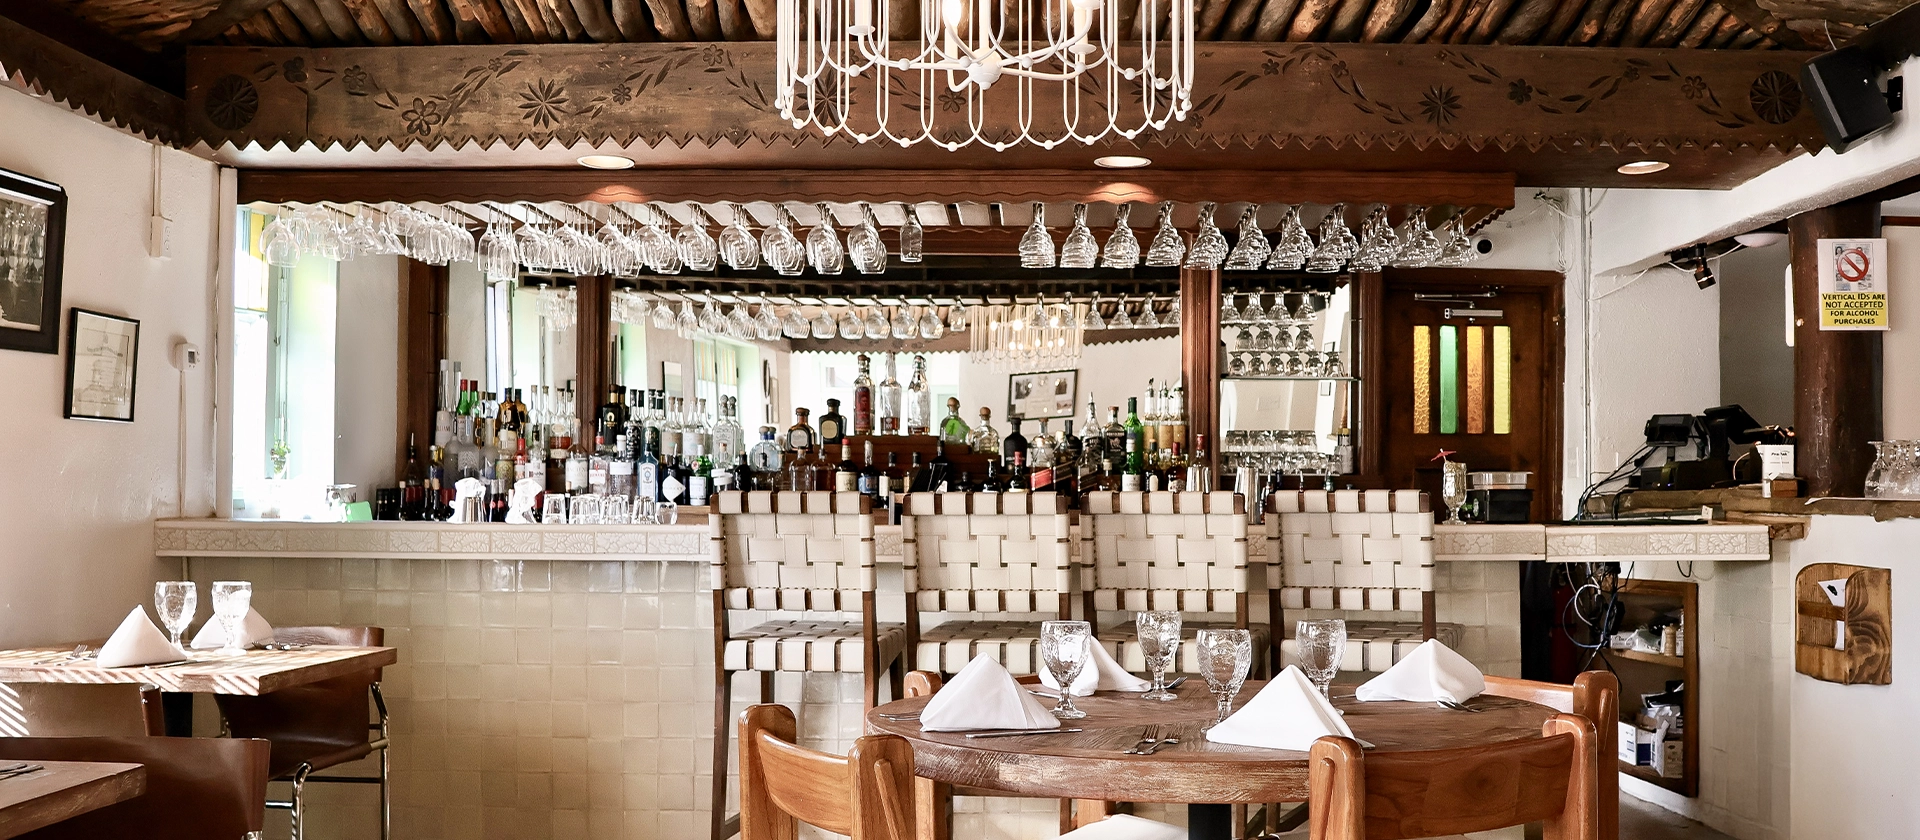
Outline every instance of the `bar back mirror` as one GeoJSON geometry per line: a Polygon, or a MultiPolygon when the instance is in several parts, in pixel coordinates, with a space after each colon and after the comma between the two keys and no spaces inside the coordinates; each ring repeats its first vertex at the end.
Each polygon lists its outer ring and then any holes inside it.
{"type": "Polygon", "coordinates": [[[1219,426],[1224,468],[1251,467],[1257,472],[1296,475],[1329,475],[1343,472],[1336,459],[1342,432],[1353,427],[1358,382],[1353,353],[1357,322],[1354,316],[1352,287],[1341,278],[1334,283],[1323,277],[1294,280],[1279,275],[1255,287],[1229,289],[1221,298],[1219,426]]]}

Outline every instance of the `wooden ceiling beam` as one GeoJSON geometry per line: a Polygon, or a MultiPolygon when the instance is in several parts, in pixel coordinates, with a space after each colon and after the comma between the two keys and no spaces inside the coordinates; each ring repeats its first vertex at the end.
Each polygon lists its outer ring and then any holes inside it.
{"type": "Polygon", "coordinates": [[[1790,49],[1825,49],[1809,42],[1797,31],[1787,26],[1785,22],[1765,9],[1755,0],[1719,0],[1723,6],[1749,28],[1790,49]]]}
{"type": "Polygon", "coordinates": [[[0,84],[20,85],[32,92],[44,92],[48,97],[137,135],[169,143],[185,141],[185,103],[181,98],[8,17],[0,15],[0,84]]]}
{"type": "Polygon", "coordinates": [[[173,39],[175,43],[188,44],[211,38],[277,4],[281,0],[223,0],[219,6],[193,23],[173,39]]]}
{"type": "Polygon", "coordinates": [[[177,56],[165,57],[148,52],[46,0],[9,0],[0,5],[0,15],[26,28],[118,71],[176,96],[184,93],[184,75],[177,56]]]}

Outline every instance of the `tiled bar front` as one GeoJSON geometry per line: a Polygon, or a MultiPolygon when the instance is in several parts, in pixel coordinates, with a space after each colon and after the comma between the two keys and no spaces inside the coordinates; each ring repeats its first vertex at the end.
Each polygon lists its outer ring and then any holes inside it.
{"type": "MultiPolygon", "coordinates": [[[[159,522],[154,539],[160,556],[184,559],[193,580],[253,580],[259,610],[274,624],[368,624],[382,626],[401,657],[384,678],[394,722],[395,836],[425,840],[536,840],[540,838],[688,839],[706,833],[712,730],[713,642],[706,525],[574,527],[454,526],[411,523],[318,524],[195,520],[159,522]]],[[[1518,675],[1519,657],[1517,542],[1497,539],[1480,552],[1449,550],[1443,529],[1435,582],[1438,620],[1462,625],[1460,651],[1492,674],[1518,675]]],[[[800,709],[803,741],[841,752],[860,731],[858,676],[780,674],[775,699],[800,709]]],[[[1056,819],[1048,801],[963,799],[956,804],[956,837],[1014,840],[1051,836],[1056,819]]],[[[317,840],[363,836],[375,813],[372,791],[356,786],[317,786],[309,836],[317,840]]],[[[877,538],[882,587],[898,587],[898,528],[884,528],[877,538]]],[[[753,680],[739,680],[734,710],[753,700],[753,680]]],[[[1180,822],[1182,813],[1143,808],[1142,813],[1180,822]]],[[[883,599],[883,620],[898,619],[899,605],[883,599]]],[[[284,819],[272,819],[274,831],[284,836],[284,819]]],[[[1249,547],[1263,556],[1263,540],[1249,547]]]]}

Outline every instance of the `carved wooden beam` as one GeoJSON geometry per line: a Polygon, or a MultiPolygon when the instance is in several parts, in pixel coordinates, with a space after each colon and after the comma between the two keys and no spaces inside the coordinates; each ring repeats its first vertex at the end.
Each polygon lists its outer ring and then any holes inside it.
{"type": "Polygon", "coordinates": [[[183,139],[184,103],[181,99],[27,27],[7,17],[0,17],[0,83],[13,84],[31,92],[44,91],[52,98],[140,136],[176,145],[183,139]]]}
{"type": "MultiPolygon", "coordinates": [[[[1190,118],[1136,141],[1111,141],[1113,148],[1186,148],[1200,162],[1204,148],[1483,150],[1770,149],[1820,148],[1822,138],[1796,81],[1803,56],[1788,53],[1432,45],[1211,43],[1199,50],[1190,118]]],[[[774,109],[773,44],[452,46],[431,50],[367,48],[195,48],[187,54],[191,131],[213,145],[426,146],[481,144],[615,143],[653,147],[855,147],[793,126],[774,109]]],[[[1002,159],[961,152],[944,166],[1005,166],[1002,159]]],[[[1040,121],[1062,109],[1039,101],[1040,121]]],[[[990,112],[989,119],[1011,127],[1010,115],[990,112]]]]}
{"type": "Polygon", "coordinates": [[[1023,204],[1027,202],[1141,202],[1368,203],[1513,207],[1514,177],[1506,173],[1282,172],[1142,170],[1123,174],[1105,170],[1022,170],[1017,178],[982,170],[632,170],[624,172],[535,169],[531,170],[241,170],[239,188],[240,202],[400,201],[441,203],[495,200],[587,202],[724,201],[750,196],[755,200],[803,202],[963,202],[1023,204]]]}
{"type": "Polygon", "coordinates": [[[192,43],[213,38],[275,4],[281,0],[223,0],[220,5],[182,31],[174,40],[179,43],[192,43]]]}

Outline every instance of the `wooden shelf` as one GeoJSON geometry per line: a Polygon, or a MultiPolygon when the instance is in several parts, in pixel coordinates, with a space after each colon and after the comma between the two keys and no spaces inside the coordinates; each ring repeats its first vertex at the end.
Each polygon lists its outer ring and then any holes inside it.
{"type": "Polygon", "coordinates": [[[1608,656],[1649,663],[1666,667],[1682,669],[1687,668],[1687,661],[1685,657],[1668,655],[1629,649],[1609,649],[1604,654],[1608,656]]]}

